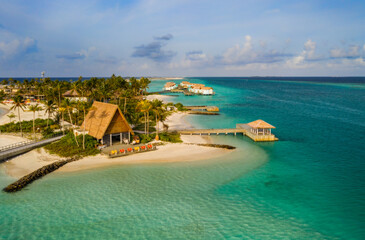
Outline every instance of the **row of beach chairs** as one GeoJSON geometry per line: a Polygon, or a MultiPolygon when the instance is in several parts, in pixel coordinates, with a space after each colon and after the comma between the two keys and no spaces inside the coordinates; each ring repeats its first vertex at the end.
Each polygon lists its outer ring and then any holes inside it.
{"type": "Polygon", "coordinates": [[[143,151],[155,150],[156,148],[157,147],[151,144],[147,144],[149,145],[146,145],[134,147],[133,148],[131,147],[125,149],[123,148],[118,150],[114,150],[110,151],[109,156],[115,156],[126,155],[132,153],[145,152],[143,151]]]}

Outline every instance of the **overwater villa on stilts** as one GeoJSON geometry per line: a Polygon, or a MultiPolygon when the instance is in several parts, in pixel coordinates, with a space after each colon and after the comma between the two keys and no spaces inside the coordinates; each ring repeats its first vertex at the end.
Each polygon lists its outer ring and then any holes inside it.
{"type": "Polygon", "coordinates": [[[97,139],[103,144],[110,146],[115,142],[128,144],[131,140],[131,135],[134,135],[134,133],[121,111],[117,105],[94,101],[94,102],[91,108],[79,130],[81,134],[85,126],[86,133],[93,137],[97,139]]]}

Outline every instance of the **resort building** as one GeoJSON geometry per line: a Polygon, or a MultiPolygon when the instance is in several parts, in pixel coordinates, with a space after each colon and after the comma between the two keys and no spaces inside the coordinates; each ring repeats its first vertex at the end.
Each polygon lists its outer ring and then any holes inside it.
{"type": "Polygon", "coordinates": [[[88,134],[94,137],[99,140],[103,144],[109,146],[113,144],[113,142],[124,143],[129,143],[131,139],[131,134],[134,135],[134,133],[118,106],[113,104],[105,103],[94,101],[92,106],[83,123],[80,128],[80,131],[83,131],[84,126],[88,134]]]}
{"type": "Polygon", "coordinates": [[[201,94],[206,95],[213,95],[214,93],[213,88],[209,87],[201,87],[200,92],[201,90],[201,94]]]}
{"type": "Polygon", "coordinates": [[[260,119],[246,124],[237,124],[236,127],[246,129],[246,135],[255,141],[274,141],[278,139],[271,133],[271,129],[275,129],[275,127],[268,123],[260,119]]]}
{"type": "Polygon", "coordinates": [[[178,87],[174,82],[167,82],[164,86],[164,90],[167,91],[175,89],[178,87]]]}
{"type": "Polygon", "coordinates": [[[213,88],[209,87],[205,87],[205,85],[201,84],[193,84],[189,89],[189,91],[196,94],[209,95],[213,95],[214,93],[213,88]]]}
{"type": "Polygon", "coordinates": [[[190,88],[192,85],[192,83],[186,81],[182,81],[180,84],[181,87],[186,88],[190,88]]]}
{"type": "Polygon", "coordinates": [[[80,94],[76,93],[78,92],[74,90],[70,90],[66,92],[62,95],[65,98],[70,100],[71,101],[81,101],[85,102],[87,101],[87,97],[82,97],[78,95],[80,94]]]}
{"type": "Polygon", "coordinates": [[[202,87],[198,86],[194,86],[194,85],[190,87],[189,90],[190,92],[194,93],[199,94],[200,88],[202,87]]]}

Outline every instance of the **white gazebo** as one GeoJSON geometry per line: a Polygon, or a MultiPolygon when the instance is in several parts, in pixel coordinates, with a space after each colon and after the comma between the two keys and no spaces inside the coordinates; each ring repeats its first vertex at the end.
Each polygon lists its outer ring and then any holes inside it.
{"type": "Polygon", "coordinates": [[[252,128],[250,129],[251,133],[258,135],[271,135],[271,129],[275,129],[275,127],[268,123],[264,121],[259,119],[259,120],[254,121],[247,124],[247,125],[252,128]]]}

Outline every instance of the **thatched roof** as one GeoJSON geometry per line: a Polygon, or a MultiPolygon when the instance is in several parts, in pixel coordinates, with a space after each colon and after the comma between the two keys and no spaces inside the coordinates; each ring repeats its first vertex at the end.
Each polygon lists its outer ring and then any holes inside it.
{"type": "Polygon", "coordinates": [[[174,86],[177,85],[173,82],[168,82],[165,84],[165,88],[174,86]]]}
{"type": "Polygon", "coordinates": [[[67,97],[77,97],[80,95],[76,92],[78,91],[73,90],[69,90],[63,94],[62,95],[62,96],[67,97]]]}
{"type": "Polygon", "coordinates": [[[121,111],[117,105],[105,103],[94,101],[91,109],[87,115],[81,127],[82,130],[85,123],[85,128],[88,132],[88,134],[98,139],[102,139],[104,135],[109,134],[125,132],[131,132],[131,134],[134,134],[133,130],[132,130],[121,111]]]}
{"type": "Polygon", "coordinates": [[[214,88],[210,87],[204,87],[206,86],[200,88],[203,90],[212,90],[214,88]]]}
{"type": "Polygon", "coordinates": [[[248,125],[251,127],[257,129],[255,128],[267,129],[271,128],[275,128],[275,127],[264,121],[259,119],[259,120],[254,121],[247,124],[248,125]]]}

